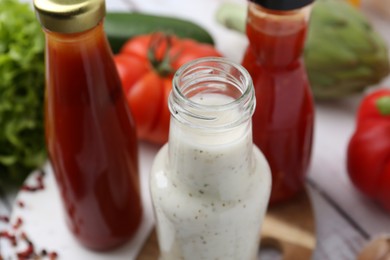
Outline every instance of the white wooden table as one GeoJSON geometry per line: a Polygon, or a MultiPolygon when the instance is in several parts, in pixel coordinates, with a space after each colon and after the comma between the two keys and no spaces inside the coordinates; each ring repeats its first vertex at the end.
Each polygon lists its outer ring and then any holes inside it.
{"type": "MultiPolygon", "coordinates": [[[[362,96],[360,95],[343,100],[330,102],[316,102],[315,137],[311,168],[307,180],[307,186],[315,209],[317,233],[317,247],[313,259],[319,260],[334,259],[355,259],[356,255],[366,242],[382,234],[390,234],[390,214],[385,212],[376,205],[365,198],[354,189],[347,176],[345,164],[346,145],[354,129],[354,123],[355,113],[362,96]]],[[[132,10],[136,9],[141,11],[161,14],[174,15],[195,21],[209,30],[214,37],[218,49],[227,57],[235,61],[240,61],[247,43],[245,37],[216,24],[213,16],[218,4],[223,0],[203,0],[193,1],[171,0],[106,0],[108,10],[132,10]]],[[[390,45],[390,21],[380,17],[363,3],[363,11],[390,45]]],[[[16,191],[0,191],[1,202],[0,207],[0,215],[12,214],[16,191]]],[[[382,85],[390,86],[390,78],[386,78],[382,85]]],[[[4,224],[0,223],[0,229],[4,228],[4,224]]],[[[234,0],[238,2],[246,2],[243,0],[234,0]]],[[[0,254],[4,248],[0,247],[0,254]]],[[[140,248],[134,248],[135,252],[140,248]]]]}

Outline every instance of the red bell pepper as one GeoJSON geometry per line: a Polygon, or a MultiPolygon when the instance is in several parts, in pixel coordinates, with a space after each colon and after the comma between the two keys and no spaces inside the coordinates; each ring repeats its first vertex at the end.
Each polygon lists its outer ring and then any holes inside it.
{"type": "Polygon", "coordinates": [[[377,202],[390,213],[390,90],[382,89],[374,92],[366,96],[361,103],[358,110],[356,129],[349,143],[347,151],[347,168],[349,176],[352,182],[363,194],[377,202]]]}

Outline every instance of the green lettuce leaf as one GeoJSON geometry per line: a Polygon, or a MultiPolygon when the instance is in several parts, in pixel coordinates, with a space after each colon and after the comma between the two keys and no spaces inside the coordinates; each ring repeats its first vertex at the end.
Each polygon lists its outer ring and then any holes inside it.
{"type": "Polygon", "coordinates": [[[46,158],[46,154],[44,142],[43,113],[44,83],[44,35],[34,13],[28,4],[21,3],[17,0],[0,0],[0,46],[0,185],[20,184],[30,171],[42,165],[46,158]]]}

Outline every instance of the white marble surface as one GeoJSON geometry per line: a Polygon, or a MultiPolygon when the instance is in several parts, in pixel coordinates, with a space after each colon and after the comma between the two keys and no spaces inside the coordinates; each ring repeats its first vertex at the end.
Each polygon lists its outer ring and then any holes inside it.
{"type": "MultiPolygon", "coordinates": [[[[13,209],[10,220],[11,225],[15,224],[20,217],[23,221],[21,227],[13,231],[16,236],[20,236],[21,232],[25,232],[29,238],[34,244],[37,252],[43,249],[57,252],[61,259],[105,260],[106,259],[135,259],[139,250],[150,233],[154,223],[152,208],[148,186],[148,176],[150,169],[150,164],[158,148],[148,145],[140,145],[140,169],[142,196],[144,214],[142,223],[134,237],[129,242],[115,250],[103,253],[88,250],[80,245],[75,239],[66,226],[60,199],[59,193],[52,170],[49,164],[44,167],[45,175],[44,179],[45,189],[37,192],[20,191],[17,195],[14,202],[13,209]],[[23,208],[18,205],[19,201],[23,203],[23,208]]],[[[3,245],[1,255],[6,259],[14,256],[23,249],[23,243],[19,243],[18,247],[10,247],[7,240],[3,245]]],[[[39,173],[37,171],[32,173],[26,181],[27,184],[34,185],[36,182],[36,177],[39,173]]]]}

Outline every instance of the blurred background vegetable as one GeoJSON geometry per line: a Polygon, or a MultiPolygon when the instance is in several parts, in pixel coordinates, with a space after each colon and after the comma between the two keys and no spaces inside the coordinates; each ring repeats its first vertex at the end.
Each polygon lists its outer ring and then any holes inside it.
{"type": "Polygon", "coordinates": [[[389,59],[387,46],[384,40],[374,29],[362,13],[357,9],[345,2],[337,0],[322,0],[316,2],[313,9],[311,23],[309,30],[304,56],[309,77],[315,97],[321,99],[332,99],[344,97],[361,91],[368,87],[378,83],[389,73],[389,59]]]}
{"type": "Polygon", "coordinates": [[[21,3],[17,0],[0,0],[0,7],[0,122],[0,186],[20,184],[32,169],[40,166],[46,158],[44,142],[43,119],[44,73],[44,36],[34,14],[27,3],[21,3]]]}
{"type": "MultiPolygon", "coordinates": [[[[382,36],[377,33],[363,14],[355,7],[345,1],[335,0],[316,0],[313,7],[308,35],[304,52],[304,57],[307,70],[314,96],[318,99],[335,99],[345,97],[362,91],[366,88],[378,83],[389,74],[389,59],[387,46],[382,36]]],[[[235,3],[224,2],[216,12],[216,18],[218,22],[227,27],[243,33],[245,29],[246,6],[235,3]]]]}
{"type": "Polygon", "coordinates": [[[365,195],[377,202],[390,213],[390,89],[379,89],[365,96],[360,105],[358,110],[356,128],[349,142],[347,152],[347,170],[350,178],[355,187],[365,195]]]}
{"type": "Polygon", "coordinates": [[[123,44],[134,36],[154,33],[155,32],[161,32],[174,34],[176,36],[182,38],[191,38],[204,43],[214,44],[212,36],[202,27],[190,21],[180,18],[148,14],[137,12],[139,13],[121,12],[107,12],[104,23],[106,33],[112,49],[114,53],[118,53],[123,44]]]}
{"type": "Polygon", "coordinates": [[[357,7],[360,6],[361,2],[360,0],[348,0],[348,2],[357,7]]]}
{"type": "Polygon", "coordinates": [[[128,104],[133,113],[137,131],[138,139],[145,140],[157,144],[164,144],[168,138],[169,123],[170,115],[168,107],[168,98],[172,85],[172,81],[173,75],[178,68],[184,64],[194,59],[209,56],[222,56],[211,44],[201,43],[192,39],[184,38],[179,38],[174,35],[169,35],[162,33],[154,33],[134,37],[126,42],[119,54],[115,56],[115,60],[122,83],[123,89],[127,98],[128,104]]]}

